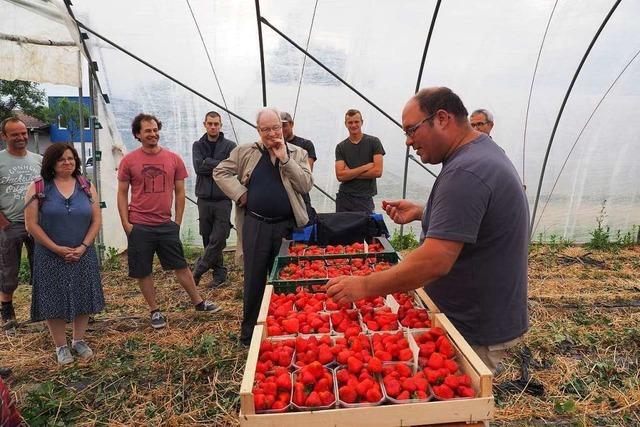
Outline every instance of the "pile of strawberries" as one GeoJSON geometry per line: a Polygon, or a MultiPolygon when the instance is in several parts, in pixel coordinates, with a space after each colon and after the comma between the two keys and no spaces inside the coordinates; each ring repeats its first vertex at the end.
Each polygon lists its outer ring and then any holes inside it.
{"type": "Polygon", "coordinates": [[[328,334],[331,332],[330,325],[329,314],[320,312],[309,312],[304,311],[300,312],[291,312],[286,317],[280,318],[273,316],[267,316],[266,323],[268,336],[294,335],[301,334],[328,334]]]}
{"type": "Polygon", "coordinates": [[[475,392],[471,386],[471,381],[468,375],[459,373],[459,367],[456,361],[454,360],[455,352],[454,348],[442,329],[438,328],[432,328],[428,331],[414,335],[419,348],[418,366],[423,369],[424,376],[430,384],[435,397],[439,399],[449,399],[459,397],[475,397],[475,392]]]}
{"type": "Polygon", "coordinates": [[[387,396],[396,401],[401,401],[413,399],[422,400],[430,399],[429,384],[423,372],[419,371],[414,374],[411,365],[403,363],[397,363],[393,364],[388,364],[383,366],[383,383],[387,396]]]}
{"type": "MultiPolygon", "coordinates": [[[[293,242],[288,249],[288,254],[291,256],[306,256],[330,254],[351,254],[364,253],[365,249],[364,243],[358,242],[346,245],[326,245],[328,246],[311,245],[303,243],[299,243],[293,242]]],[[[385,247],[378,241],[368,244],[368,252],[374,253],[383,252],[385,247]]]]}
{"type": "Polygon", "coordinates": [[[409,345],[408,341],[405,337],[404,333],[399,331],[395,333],[376,333],[371,336],[374,354],[374,356],[385,362],[398,361],[409,362],[413,362],[413,353],[409,345]]]}
{"type": "Polygon", "coordinates": [[[297,263],[290,263],[281,268],[278,274],[278,278],[281,280],[299,280],[320,279],[327,278],[327,270],[323,260],[314,260],[312,261],[301,261],[297,263]]]}
{"type": "Polygon", "coordinates": [[[378,309],[367,309],[361,308],[360,310],[362,314],[362,321],[369,331],[395,331],[399,329],[398,318],[397,314],[392,312],[390,307],[383,307],[378,309]]]}
{"type": "Polygon", "coordinates": [[[289,406],[291,399],[291,392],[292,386],[291,375],[287,368],[281,367],[276,367],[274,371],[267,373],[263,373],[257,372],[255,376],[255,382],[252,390],[255,409],[257,412],[261,412],[271,410],[285,410],[289,406]]]}
{"type": "Polygon", "coordinates": [[[344,334],[347,337],[360,334],[359,333],[363,331],[360,325],[359,314],[357,310],[348,310],[344,309],[339,311],[331,313],[330,316],[332,327],[335,332],[344,334]]]}
{"type": "Polygon", "coordinates": [[[294,382],[292,400],[293,404],[299,408],[317,409],[324,407],[330,407],[334,405],[336,399],[334,393],[334,381],[332,371],[324,367],[323,365],[316,361],[305,366],[293,373],[294,382]]]}
{"type": "Polygon", "coordinates": [[[311,336],[307,338],[298,336],[295,341],[295,347],[296,351],[295,362],[295,367],[302,367],[310,364],[316,361],[323,365],[327,365],[333,363],[335,360],[336,351],[332,348],[334,344],[330,336],[325,335],[318,338],[315,336],[311,336]]]}
{"type": "Polygon", "coordinates": [[[290,339],[277,341],[267,340],[261,342],[259,351],[258,360],[255,371],[263,374],[273,370],[275,366],[288,368],[287,367],[291,366],[294,350],[296,347],[296,340],[290,339]]]}
{"type": "Polygon", "coordinates": [[[382,362],[376,358],[370,358],[367,366],[360,360],[352,356],[347,359],[346,367],[341,367],[336,369],[336,377],[338,384],[338,397],[341,402],[348,404],[361,404],[363,403],[376,404],[382,403],[384,397],[379,380],[374,376],[382,371],[382,362]]]}

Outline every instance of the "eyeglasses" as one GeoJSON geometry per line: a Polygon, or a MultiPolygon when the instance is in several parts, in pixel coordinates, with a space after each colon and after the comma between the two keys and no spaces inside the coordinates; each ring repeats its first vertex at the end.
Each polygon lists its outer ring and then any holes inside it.
{"type": "Polygon", "coordinates": [[[272,132],[270,131],[276,132],[280,131],[282,128],[282,126],[280,125],[276,125],[272,127],[264,127],[258,128],[259,131],[263,133],[267,133],[272,132]]]}
{"type": "Polygon", "coordinates": [[[491,123],[487,121],[485,122],[479,122],[471,123],[471,126],[474,128],[480,127],[485,125],[489,123],[491,123]]]}
{"type": "Polygon", "coordinates": [[[405,136],[408,137],[413,137],[413,136],[420,126],[426,122],[427,121],[431,119],[435,116],[437,112],[434,113],[426,117],[418,123],[417,124],[412,126],[405,130],[405,136]]]}

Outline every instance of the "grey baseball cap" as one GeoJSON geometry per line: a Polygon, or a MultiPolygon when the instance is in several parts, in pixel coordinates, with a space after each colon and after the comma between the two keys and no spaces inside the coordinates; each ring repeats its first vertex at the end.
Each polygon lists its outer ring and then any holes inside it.
{"type": "Polygon", "coordinates": [[[280,117],[282,122],[286,122],[293,123],[293,120],[291,116],[288,112],[280,112],[280,117]]]}

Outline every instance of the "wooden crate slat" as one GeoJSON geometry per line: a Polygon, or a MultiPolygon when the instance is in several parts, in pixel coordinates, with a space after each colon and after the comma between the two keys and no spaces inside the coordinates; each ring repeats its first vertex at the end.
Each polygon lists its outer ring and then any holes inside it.
{"type": "Polygon", "coordinates": [[[251,415],[240,412],[240,425],[244,427],[349,427],[369,427],[373,426],[390,427],[459,422],[471,423],[487,420],[493,418],[494,408],[493,397],[460,400],[436,401],[425,403],[402,404],[357,408],[344,408],[312,412],[293,412],[277,414],[271,414],[251,415]]]}
{"type": "Polygon", "coordinates": [[[267,284],[265,287],[265,289],[262,300],[257,320],[257,325],[266,325],[266,321],[271,298],[273,294],[273,285],[267,284]]]}

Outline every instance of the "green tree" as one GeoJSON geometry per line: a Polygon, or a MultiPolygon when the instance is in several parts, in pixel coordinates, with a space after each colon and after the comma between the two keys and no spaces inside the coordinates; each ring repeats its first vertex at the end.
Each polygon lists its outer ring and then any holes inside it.
{"type": "Polygon", "coordinates": [[[51,116],[57,118],[60,126],[66,128],[69,132],[70,138],[70,142],[78,141],[80,136],[81,126],[78,126],[79,111],[80,105],[82,109],[83,121],[84,122],[82,127],[88,127],[89,111],[86,106],[77,102],[77,99],[62,98],[51,106],[51,116]]]}
{"type": "Polygon", "coordinates": [[[45,91],[39,87],[38,83],[17,80],[9,81],[0,79],[0,121],[12,115],[12,110],[19,109],[29,115],[45,122],[49,122],[49,110],[46,105],[46,100],[45,91]]]}

